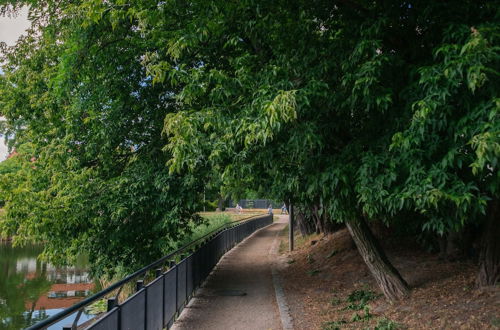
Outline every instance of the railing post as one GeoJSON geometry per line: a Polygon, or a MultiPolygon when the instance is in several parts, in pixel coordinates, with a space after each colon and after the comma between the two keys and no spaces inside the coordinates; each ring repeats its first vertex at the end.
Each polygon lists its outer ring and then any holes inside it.
{"type": "Polygon", "coordinates": [[[108,298],[107,301],[107,312],[111,311],[115,306],[116,304],[116,300],[118,299],[114,298],[108,298]]]}
{"type": "Polygon", "coordinates": [[[136,283],[136,292],[140,290],[144,287],[144,281],[142,280],[138,280],[136,283]]]}
{"type": "MultiPolygon", "coordinates": [[[[175,271],[175,311],[174,316],[178,311],[178,269],[176,266],[175,271]]],[[[172,268],[176,265],[175,261],[171,260],[169,263],[169,267],[172,268]]],[[[175,319],[175,316],[174,317],[175,319]]]]}
{"type": "MultiPolygon", "coordinates": [[[[38,326],[34,325],[30,329],[45,329],[75,312],[78,311],[78,314],[71,326],[66,326],[62,329],[76,329],[80,316],[83,312],[83,308],[98,299],[103,299],[117,289],[119,289],[114,298],[107,299],[107,311],[109,312],[114,309],[120,314],[119,297],[120,292],[125,285],[132,285],[133,281],[139,278],[143,280],[137,280],[135,284],[136,293],[145,288],[145,274],[155,274],[156,278],[161,277],[166,267],[166,261],[169,260],[168,264],[171,269],[176,266],[176,262],[171,258],[179,258],[182,252],[187,253],[193,252],[190,266],[186,263],[186,290],[185,295],[188,299],[188,283],[189,273],[193,276],[190,290],[192,298],[195,288],[199,287],[206,278],[223,255],[256,230],[272,223],[272,216],[261,216],[256,219],[252,219],[218,229],[207,236],[201,241],[192,242],[191,244],[168,255],[148,266],[92,296],[88,302],[86,301],[79,303],[65,310],[64,314],[56,317],[52,317],[40,322],[38,326]]],[[[175,274],[171,274],[175,279],[175,305],[176,315],[173,316],[174,320],[178,314],[177,306],[180,296],[183,292],[179,292],[179,271],[176,267],[175,274]]],[[[147,301],[150,290],[148,290],[144,293],[147,301]]],[[[163,293],[163,308],[165,305],[165,296],[163,293]]],[[[146,316],[148,307],[146,302],[145,310],[146,316]]],[[[147,326],[147,315],[145,321],[147,326]]],[[[165,285],[165,278],[162,283],[165,285]]]]}

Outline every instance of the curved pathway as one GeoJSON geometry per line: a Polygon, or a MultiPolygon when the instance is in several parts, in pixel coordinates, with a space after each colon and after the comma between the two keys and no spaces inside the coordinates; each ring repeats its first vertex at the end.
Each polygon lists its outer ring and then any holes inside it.
{"type": "Polygon", "coordinates": [[[221,260],[201,288],[197,290],[195,296],[181,314],[179,318],[173,325],[173,329],[276,329],[289,328],[285,321],[282,326],[282,317],[280,317],[280,308],[283,312],[282,302],[277,300],[273,283],[273,275],[272,271],[276,256],[278,234],[285,227],[289,216],[281,216],[275,223],[256,232],[226,254],[221,260]]]}

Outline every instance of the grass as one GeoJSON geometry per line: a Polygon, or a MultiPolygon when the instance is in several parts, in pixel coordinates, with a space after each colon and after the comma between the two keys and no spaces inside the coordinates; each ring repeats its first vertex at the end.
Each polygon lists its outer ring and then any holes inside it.
{"type": "Polygon", "coordinates": [[[227,216],[233,221],[238,221],[251,217],[259,215],[263,215],[267,213],[262,210],[251,210],[247,211],[244,211],[240,213],[228,211],[229,212],[199,212],[198,214],[204,218],[209,219],[220,216],[227,216]]]}
{"type": "Polygon", "coordinates": [[[185,237],[184,239],[177,243],[177,249],[183,246],[204,236],[220,227],[228,224],[232,222],[234,218],[228,214],[223,212],[213,212],[209,213],[204,213],[200,215],[205,219],[205,222],[199,225],[191,224],[191,234],[185,237]]]}
{"type": "Polygon", "coordinates": [[[254,211],[246,211],[239,214],[234,212],[203,212],[197,213],[205,220],[201,225],[192,224],[190,230],[191,228],[191,234],[187,235],[184,239],[176,243],[175,250],[204,236],[220,227],[221,227],[235,221],[241,221],[248,218],[259,215],[266,214],[259,210],[254,211]]]}

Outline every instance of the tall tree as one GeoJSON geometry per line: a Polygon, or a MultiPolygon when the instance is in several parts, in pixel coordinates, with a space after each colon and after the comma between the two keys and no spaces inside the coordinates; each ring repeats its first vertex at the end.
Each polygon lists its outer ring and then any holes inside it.
{"type": "MultiPolygon", "coordinates": [[[[171,170],[194,169],[201,158],[209,163],[224,164],[225,177],[237,178],[249,172],[256,173],[255,183],[273,177],[281,190],[280,197],[291,196],[297,204],[307,204],[319,200],[332,219],[346,222],[364,258],[388,299],[398,299],[407,294],[406,285],[369,234],[364,218],[383,218],[388,224],[406,211],[422,213],[425,219],[421,229],[440,233],[461,228],[468,222],[481,222],[479,214],[486,211],[486,200],[498,198],[498,105],[498,57],[498,5],[488,2],[472,3],[468,1],[450,3],[393,1],[357,2],[294,1],[266,3],[253,0],[236,4],[214,1],[209,4],[193,1],[174,32],[159,24],[146,22],[149,32],[170,39],[146,64],[157,81],[179,82],[182,87],[177,97],[184,109],[166,116],[165,130],[171,137],[167,146],[174,156],[170,163],[171,170]],[[207,150],[204,157],[196,151],[207,150]]],[[[176,1],[165,5],[169,12],[179,9],[176,1]]]]}
{"type": "MultiPolygon", "coordinates": [[[[37,142],[36,165],[29,168],[26,192],[13,194],[16,198],[37,200],[37,217],[46,216],[46,201],[55,201],[50,210],[64,210],[50,213],[50,219],[94,219],[111,218],[121,225],[116,233],[135,232],[122,224],[176,223],[162,218],[167,203],[172,218],[187,219],[190,209],[177,206],[196,197],[186,191],[200,188],[193,176],[208,178],[214,173],[227,189],[243,184],[254,190],[264,187],[278,199],[290,199],[305,210],[317,205],[315,212],[333,221],[346,223],[363,257],[388,299],[404,298],[408,288],[364,223],[379,218],[389,225],[402,222],[402,213],[421,214],[420,222],[410,224],[441,234],[496,218],[498,191],[499,124],[498,115],[498,1],[411,2],[398,0],[356,1],[295,0],[279,1],[244,0],[235,2],[190,0],[122,2],[118,1],[32,1],[35,32],[9,54],[0,105],[19,141],[37,142]],[[146,205],[139,214],[124,206],[138,199],[146,205]],[[172,197],[165,187],[175,187],[179,199],[172,197]],[[81,209],[68,209],[79,201],[87,201],[81,209]],[[132,193],[129,189],[132,182],[141,182],[132,193]],[[104,197],[93,203],[96,194],[104,197]]],[[[485,235],[482,284],[497,281],[498,249],[485,235]]],[[[9,213],[14,224],[37,224],[27,210],[14,218],[14,210],[9,213]]],[[[45,232],[38,226],[19,227],[19,233],[45,232]]],[[[177,233],[181,228],[167,225],[162,235],[177,233]]],[[[155,233],[147,232],[138,237],[143,241],[155,233]]]]}
{"type": "Polygon", "coordinates": [[[15,145],[28,144],[33,148],[19,155],[25,160],[23,170],[18,173],[16,185],[4,190],[6,202],[6,219],[1,224],[3,230],[14,237],[15,242],[21,244],[28,241],[46,242],[44,256],[54,262],[71,262],[79,253],[89,253],[95,275],[131,271],[159,257],[169,249],[173,241],[182,238],[190,221],[197,221],[191,216],[201,200],[202,180],[195,180],[193,175],[180,176],[169,173],[165,165],[169,159],[169,153],[162,150],[166,141],[162,136],[164,116],[175,109],[174,90],[167,84],[153,84],[142,64],[143,56],[152,46],[142,35],[137,22],[118,10],[98,12],[99,4],[85,2],[41,1],[31,3],[30,16],[33,23],[32,30],[12,48],[4,48],[4,74],[0,78],[0,111],[8,120],[5,133],[14,139],[15,145]]]}

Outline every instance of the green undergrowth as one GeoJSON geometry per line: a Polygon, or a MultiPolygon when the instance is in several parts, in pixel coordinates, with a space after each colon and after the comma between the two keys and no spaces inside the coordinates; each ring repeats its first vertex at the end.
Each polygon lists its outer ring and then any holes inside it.
{"type": "Polygon", "coordinates": [[[374,330],[389,330],[402,329],[402,326],[395,322],[386,318],[383,318],[379,319],[377,324],[374,328],[374,330]]]}
{"type": "MultiPolygon", "coordinates": [[[[371,327],[359,328],[365,330],[391,330],[404,329],[401,325],[393,321],[386,318],[379,318],[376,325],[372,329],[371,327]]],[[[327,322],[322,325],[322,330],[340,330],[348,325],[352,325],[352,323],[358,321],[349,321],[342,319],[343,320],[327,322]]]]}
{"type": "Polygon", "coordinates": [[[347,310],[362,310],[366,308],[368,306],[367,303],[380,297],[380,295],[375,293],[375,292],[368,290],[360,289],[362,290],[355,290],[348,296],[347,300],[348,304],[345,308],[347,310]]]}
{"type": "Polygon", "coordinates": [[[176,249],[180,248],[204,236],[220,227],[228,224],[232,222],[232,218],[226,214],[216,213],[218,214],[204,214],[203,217],[205,221],[198,225],[192,224],[190,229],[192,233],[188,235],[183,239],[176,243],[176,249]]]}
{"type": "Polygon", "coordinates": [[[106,299],[101,299],[86,307],[85,308],[85,312],[88,314],[92,315],[96,315],[107,311],[107,303],[106,299]]]}
{"type": "MultiPolygon", "coordinates": [[[[340,329],[348,325],[352,327],[354,322],[355,323],[367,322],[373,319],[373,315],[370,312],[370,306],[367,304],[371,301],[378,299],[381,295],[374,292],[365,287],[364,288],[352,291],[347,297],[346,299],[342,299],[336,295],[331,298],[330,303],[333,306],[341,306],[340,310],[346,311],[350,310],[354,312],[349,319],[343,319],[324,323],[322,327],[323,330],[333,330],[340,329]]],[[[372,330],[388,330],[401,329],[400,325],[393,321],[385,318],[379,318],[376,325],[372,330]]],[[[358,325],[357,328],[363,329],[362,325],[358,325]]],[[[364,329],[369,330],[372,328],[366,326],[364,329]]]]}

